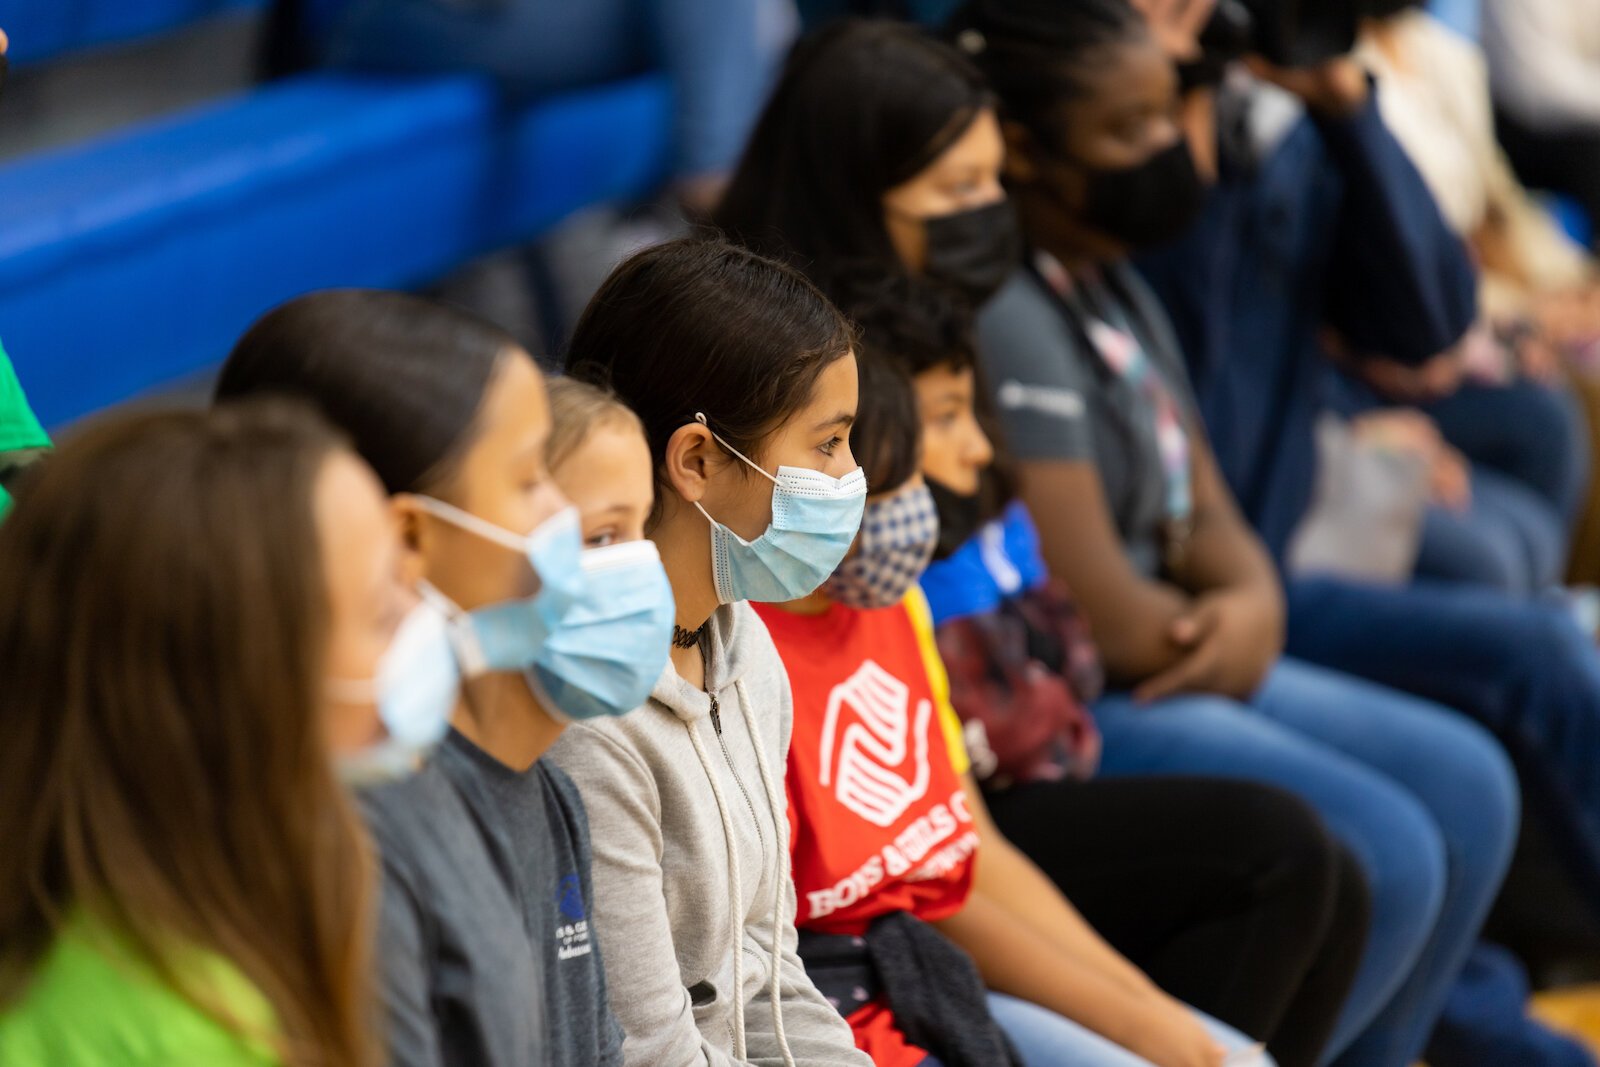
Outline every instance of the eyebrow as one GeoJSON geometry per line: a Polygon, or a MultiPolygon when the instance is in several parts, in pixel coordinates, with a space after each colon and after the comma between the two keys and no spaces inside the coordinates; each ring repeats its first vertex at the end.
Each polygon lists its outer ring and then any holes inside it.
{"type": "Polygon", "coordinates": [[[855,416],[854,412],[841,412],[830,419],[822,421],[816,425],[815,429],[820,430],[838,427],[848,427],[854,424],[855,416]]]}

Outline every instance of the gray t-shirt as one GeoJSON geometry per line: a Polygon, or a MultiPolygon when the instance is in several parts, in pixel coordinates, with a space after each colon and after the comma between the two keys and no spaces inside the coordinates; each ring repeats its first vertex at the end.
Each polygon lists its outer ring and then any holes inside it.
{"type": "Polygon", "coordinates": [[[610,1011],[598,943],[589,926],[592,898],[587,820],[577,791],[564,773],[543,761],[520,773],[497,762],[453,730],[425,769],[407,781],[364,790],[361,801],[382,857],[384,879],[377,946],[393,1067],[580,1067],[621,1064],[622,1032],[610,1011]]]}
{"type": "Polygon", "coordinates": [[[1157,436],[1155,411],[1143,391],[1110,369],[1084,338],[1084,324],[1095,318],[1133,335],[1182,410],[1185,426],[1197,426],[1196,408],[1178,344],[1156,299],[1129,268],[1110,267],[1102,281],[1082,283],[1068,299],[1058,298],[1032,269],[1020,269],[984,308],[978,319],[980,358],[1010,453],[1018,460],[1062,460],[1094,463],[1122,542],[1135,567],[1148,578],[1160,573],[1167,520],[1166,483],[1157,436]]]}

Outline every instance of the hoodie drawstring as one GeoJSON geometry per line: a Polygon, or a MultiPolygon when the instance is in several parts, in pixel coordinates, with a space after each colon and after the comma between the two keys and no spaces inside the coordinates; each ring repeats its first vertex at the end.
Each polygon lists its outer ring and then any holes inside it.
{"type": "Polygon", "coordinates": [[[774,898],[772,922],[770,1001],[776,1038],[786,1067],[797,1067],[787,1043],[781,1005],[781,941],[784,905],[786,900],[785,888],[790,882],[786,868],[787,851],[782,845],[783,830],[779,820],[787,821],[786,808],[780,805],[773,778],[766,761],[753,718],[750,701],[742,679],[737,679],[735,686],[746,728],[756,754],[758,767],[774,824],[774,898]]]}
{"type": "Polygon", "coordinates": [[[732,917],[734,956],[734,988],[733,993],[734,1011],[733,1056],[743,1062],[746,1058],[746,1046],[742,984],[743,980],[743,947],[744,925],[742,913],[742,889],[739,859],[730,812],[716,774],[697,729],[698,722],[685,722],[691,741],[711,786],[718,809],[727,848],[730,873],[730,913],[732,917]]]}

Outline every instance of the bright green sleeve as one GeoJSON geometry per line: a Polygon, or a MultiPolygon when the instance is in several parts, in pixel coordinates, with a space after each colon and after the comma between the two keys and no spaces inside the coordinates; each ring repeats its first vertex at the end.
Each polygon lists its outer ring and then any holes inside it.
{"type": "MultiPolygon", "coordinates": [[[[4,463],[3,453],[22,450],[33,450],[50,447],[51,442],[28,403],[4,347],[0,344],[0,466],[4,463]]],[[[0,517],[9,509],[10,496],[0,487],[0,517]]]]}
{"type": "Polygon", "coordinates": [[[10,360],[0,343],[0,452],[49,447],[50,439],[37,419],[27,401],[10,360]]]}
{"type": "MultiPolygon", "coordinates": [[[[8,1067],[279,1067],[280,1061],[264,1041],[245,1037],[199,1010],[158,978],[151,970],[76,923],[58,938],[20,1000],[0,1016],[0,1063],[8,1067]]],[[[270,1033],[273,1027],[271,1009],[250,983],[231,966],[215,957],[196,956],[192,961],[198,979],[250,1033],[270,1033]]]]}

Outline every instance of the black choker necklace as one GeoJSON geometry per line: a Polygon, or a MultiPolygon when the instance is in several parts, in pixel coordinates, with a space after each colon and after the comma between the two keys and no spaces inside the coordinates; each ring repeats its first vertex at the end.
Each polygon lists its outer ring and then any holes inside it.
{"type": "Polygon", "coordinates": [[[674,624],[672,643],[675,647],[682,649],[690,649],[699,645],[706,630],[707,623],[702,623],[700,627],[693,630],[689,630],[674,624]]]}

